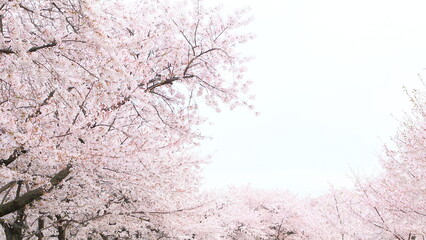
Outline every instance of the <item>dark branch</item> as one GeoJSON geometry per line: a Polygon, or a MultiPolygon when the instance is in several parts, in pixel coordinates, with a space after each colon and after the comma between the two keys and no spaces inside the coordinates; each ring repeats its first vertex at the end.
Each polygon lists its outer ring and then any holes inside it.
{"type": "Polygon", "coordinates": [[[50,191],[54,188],[53,187],[57,185],[70,174],[72,165],[70,164],[68,164],[66,168],[63,169],[54,176],[51,178],[50,182],[52,186],[48,191],[50,191]]]}
{"type": "Polygon", "coordinates": [[[168,84],[172,84],[175,81],[179,80],[181,78],[177,77],[171,77],[173,78],[169,78],[154,84],[150,86],[145,89],[145,92],[151,92],[156,88],[160,86],[168,84]]]}
{"type": "Polygon", "coordinates": [[[53,96],[55,92],[55,90],[53,90],[53,92],[52,90],[39,106],[35,112],[35,113],[32,114],[28,116],[27,121],[32,118],[39,116],[41,113],[41,107],[42,107],[48,104],[48,102],[53,96]]]}
{"type": "Polygon", "coordinates": [[[21,2],[19,5],[19,7],[20,7],[29,12],[34,13],[34,11],[30,9],[29,8],[24,6],[24,4],[23,6],[21,2]]]}
{"type": "MultiPolygon", "coordinates": [[[[3,36],[4,35],[3,28],[3,15],[0,15],[0,32],[3,36]]],[[[1,11],[2,6],[0,9],[1,11]]]]}
{"type": "Polygon", "coordinates": [[[7,54],[11,54],[16,53],[9,47],[7,48],[0,49],[0,53],[7,54]]]}
{"type": "Polygon", "coordinates": [[[189,75],[188,73],[189,69],[193,66],[194,61],[206,54],[214,51],[221,50],[220,48],[212,48],[210,49],[209,49],[205,51],[204,51],[197,55],[189,61],[185,69],[184,70],[183,75],[185,76],[189,75]]]}
{"type": "Polygon", "coordinates": [[[40,106],[44,106],[47,105],[48,101],[52,98],[55,92],[55,90],[51,91],[46,99],[44,99],[44,100],[40,106]]]}
{"type": "Polygon", "coordinates": [[[59,12],[59,14],[60,12],[62,16],[63,15],[66,21],[72,29],[75,32],[73,33],[78,33],[76,27],[69,21],[68,17],[66,17],[64,13],[59,7],[56,3],[52,2],[52,4],[59,12]]]}
{"type": "Polygon", "coordinates": [[[0,193],[1,193],[10,188],[14,187],[17,183],[17,181],[12,181],[8,183],[1,188],[0,189],[0,193]]]}
{"type": "Polygon", "coordinates": [[[34,52],[41,49],[53,47],[57,45],[57,42],[55,41],[52,42],[44,45],[39,46],[35,46],[29,49],[28,52],[34,52]]]}
{"type": "Polygon", "coordinates": [[[110,111],[118,109],[125,104],[130,100],[130,99],[129,95],[128,97],[124,97],[123,100],[119,101],[113,105],[109,107],[105,107],[101,109],[104,111],[110,111]]]}
{"type": "Polygon", "coordinates": [[[22,195],[4,204],[0,205],[0,218],[8,214],[19,210],[23,208],[27,205],[37,200],[46,193],[51,191],[57,185],[70,174],[70,170],[72,166],[69,164],[67,167],[63,169],[50,179],[51,186],[47,191],[42,187],[37,188],[33,190],[29,191],[22,195]]]}
{"type": "MultiPolygon", "coordinates": [[[[76,64],[80,67],[90,75],[99,80],[100,80],[100,78],[91,72],[85,67],[77,61],[65,55],[60,55],[64,57],[70,61],[76,64]]],[[[93,83],[92,84],[93,86],[93,83]]]]}
{"type": "MultiPolygon", "coordinates": [[[[55,41],[52,42],[44,45],[39,46],[35,46],[29,49],[27,52],[31,53],[37,51],[41,49],[53,47],[57,45],[57,42],[55,41]]],[[[0,53],[5,54],[13,54],[16,52],[12,50],[11,47],[7,47],[9,48],[4,48],[0,49],[0,53]]],[[[1,22],[1,18],[0,20],[1,22]]]]}
{"type": "Polygon", "coordinates": [[[11,155],[6,159],[0,159],[0,166],[2,165],[7,166],[17,159],[17,158],[23,154],[27,153],[27,150],[20,148],[19,149],[15,149],[11,155]]]}

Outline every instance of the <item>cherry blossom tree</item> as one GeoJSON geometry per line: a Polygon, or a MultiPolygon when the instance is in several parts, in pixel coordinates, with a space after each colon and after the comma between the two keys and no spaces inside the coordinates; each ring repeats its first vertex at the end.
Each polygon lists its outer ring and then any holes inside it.
{"type": "Polygon", "coordinates": [[[304,222],[303,212],[298,198],[287,191],[276,190],[278,191],[257,189],[249,186],[231,187],[229,189],[218,192],[213,205],[205,214],[205,219],[213,224],[217,225],[218,230],[221,234],[220,238],[233,240],[254,239],[274,239],[279,240],[288,239],[307,239],[303,232],[304,222]]]}
{"type": "Polygon", "coordinates": [[[238,30],[250,21],[244,10],[228,16],[222,16],[220,8],[204,8],[201,1],[183,2],[152,1],[144,0],[128,5],[120,1],[56,0],[12,0],[0,2],[0,195],[0,221],[7,239],[43,239],[53,236],[59,239],[131,239],[188,238],[194,234],[180,224],[183,220],[190,224],[194,209],[201,209],[205,198],[197,197],[201,166],[205,161],[193,151],[202,137],[195,127],[205,120],[199,112],[199,105],[204,104],[218,110],[223,102],[231,107],[246,104],[248,82],[243,79],[245,58],[238,54],[236,47],[253,37],[238,30]]]}
{"type": "Polygon", "coordinates": [[[309,239],[319,239],[323,240],[342,239],[346,240],[367,239],[392,239],[390,234],[378,228],[370,223],[374,217],[375,212],[364,200],[363,196],[359,192],[352,189],[337,189],[331,188],[329,192],[317,198],[307,199],[304,204],[305,208],[304,221],[305,225],[304,230],[309,239]]]}
{"type": "Polygon", "coordinates": [[[308,231],[311,235],[322,236],[315,239],[378,239],[417,240],[426,238],[425,222],[426,224],[425,189],[426,184],[425,143],[426,115],[424,111],[426,96],[424,91],[415,90],[411,96],[413,107],[411,114],[407,114],[395,136],[392,144],[384,147],[384,151],[380,158],[383,170],[377,177],[356,177],[356,188],[351,190],[333,190],[329,193],[311,201],[308,220],[308,231]]]}
{"type": "Polygon", "coordinates": [[[358,187],[364,198],[367,205],[374,210],[369,218],[368,222],[378,228],[392,235],[392,239],[396,239],[400,240],[407,239],[422,239],[426,237],[426,208],[425,203],[426,169],[425,158],[426,150],[425,146],[426,142],[425,137],[426,122],[425,105],[426,96],[424,91],[414,90],[410,97],[413,107],[411,113],[407,114],[393,140],[392,146],[386,146],[380,159],[384,170],[382,174],[376,178],[372,179],[358,179],[358,187]]]}
{"type": "Polygon", "coordinates": [[[198,107],[205,105],[218,111],[224,106],[246,105],[248,82],[243,79],[245,59],[236,49],[252,37],[241,30],[250,20],[244,10],[225,16],[219,7],[206,9],[201,1],[177,2],[143,0],[134,2],[95,0],[10,0],[0,2],[0,223],[6,240],[43,239],[255,239],[382,239],[417,240],[426,238],[425,157],[426,135],[425,92],[418,91],[412,95],[413,113],[407,116],[394,139],[395,147],[386,147],[381,159],[384,171],[376,178],[358,178],[356,190],[333,190],[316,199],[302,199],[284,191],[270,191],[243,187],[208,193],[199,190],[202,165],[207,161],[197,153],[198,143],[203,137],[196,127],[205,120],[198,107]]]}

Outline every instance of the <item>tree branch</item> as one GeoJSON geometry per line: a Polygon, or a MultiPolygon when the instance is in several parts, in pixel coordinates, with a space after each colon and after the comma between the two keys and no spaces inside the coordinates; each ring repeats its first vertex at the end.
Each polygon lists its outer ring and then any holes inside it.
{"type": "Polygon", "coordinates": [[[23,154],[27,153],[27,150],[26,150],[22,148],[17,148],[19,149],[15,149],[11,155],[6,159],[0,159],[0,166],[2,165],[7,166],[17,159],[17,158],[23,154]]]}
{"type": "Polygon", "coordinates": [[[34,13],[34,11],[25,6],[21,3],[20,2],[19,7],[20,7],[25,10],[29,12],[34,13]]]}
{"type": "MultiPolygon", "coordinates": [[[[57,43],[58,42],[54,41],[40,46],[35,46],[30,48],[27,52],[30,53],[46,48],[48,48],[53,47],[57,45],[57,43]]],[[[13,54],[16,52],[12,50],[11,47],[6,47],[8,48],[0,48],[0,54],[13,54]]],[[[0,25],[1,23],[1,17],[0,19],[0,25]]]]}
{"type": "Polygon", "coordinates": [[[7,48],[0,49],[0,53],[7,54],[11,54],[16,53],[9,47],[7,48]]]}
{"type": "MultiPolygon", "coordinates": [[[[3,15],[0,15],[0,32],[3,36],[4,35],[3,28],[3,15]]],[[[4,3],[2,7],[0,7],[0,11],[1,9],[4,5],[4,3]]]]}
{"type": "Polygon", "coordinates": [[[179,80],[181,78],[177,77],[171,77],[173,78],[169,78],[154,84],[150,86],[145,89],[145,92],[151,92],[156,88],[160,86],[168,84],[172,84],[175,81],[179,80]]]}
{"type": "Polygon", "coordinates": [[[52,4],[59,12],[59,14],[60,12],[62,16],[63,15],[66,21],[72,29],[75,32],[73,33],[78,33],[76,27],[69,21],[68,17],[66,17],[64,13],[55,2],[52,2],[52,4]]]}
{"type": "Polygon", "coordinates": [[[44,45],[39,46],[35,46],[29,49],[28,51],[29,53],[34,52],[41,49],[53,47],[57,45],[57,42],[55,41],[52,42],[44,45]]]}
{"type": "Polygon", "coordinates": [[[72,165],[68,164],[65,168],[60,171],[50,179],[51,187],[47,190],[44,189],[44,187],[40,187],[33,190],[29,191],[22,195],[4,204],[0,205],[0,218],[10,213],[14,212],[23,208],[27,205],[37,200],[46,193],[51,191],[57,185],[70,174],[72,165]]]}
{"type": "Polygon", "coordinates": [[[41,113],[41,107],[42,107],[48,104],[48,102],[53,96],[56,90],[52,90],[54,91],[51,91],[48,95],[39,106],[35,112],[35,113],[32,114],[27,117],[27,121],[32,118],[39,116],[41,113]]]}
{"type": "Polygon", "coordinates": [[[1,188],[0,189],[0,193],[1,193],[6,190],[10,188],[15,186],[17,182],[18,181],[12,181],[8,183],[1,188]]]}

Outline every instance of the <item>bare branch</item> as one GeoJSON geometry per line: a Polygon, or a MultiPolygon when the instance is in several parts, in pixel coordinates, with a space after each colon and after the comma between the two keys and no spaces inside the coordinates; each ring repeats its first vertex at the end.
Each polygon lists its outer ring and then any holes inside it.
{"type": "Polygon", "coordinates": [[[27,153],[27,150],[26,150],[22,148],[17,148],[19,149],[15,149],[11,155],[6,159],[0,159],[0,165],[2,165],[7,166],[13,162],[20,156],[23,154],[27,153]]]}
{"type": "Polygon", "coordinates": [[[119,101],[113,105],[109,107],[105,107],[101,109],[104,111],[110,111],[118,109],[125,104],[130,100],[130,96],[126,97],[124,97],[124,99],[120,101],[119,101]]]}
{"type": "Polygon", "coordinates": [[[32,114],[27,117],[27,121],[32,118],[39,116],[41,113],[41,107],[42,107],[48,104],[48,102],[53,96],[55,92],[55,90],[53,90],[53,92],[52,90],[39,106],[35,112],[35,113],[32,114]]]}
{"type": "Polygon", "coordinates": [[[0,193],[1,193],[6,190],[10,188],[15,186],[17,182],[18,181],[12,181],[8,183],[1,188],[0,189],[0,193]]]}
{"type": "Polygon", "coordinates": [[[69,26],[71,27],[74,32],[74,33],[78,33],[78,32],[75,26],[69,21],[68,17],[66,17],[64,13],[58,6],[55,2],[52,2],[52,4],[64,17],[69,26]]]}
{"type": "Polygon", "coordinates": [[[374,207],[375,212],[377,213],[383,223],[385,223],[385,221],[376,207],[374,207]]]}
{"type": "Polygon", "coordinates": [[[52,42],[44,45],[38,46],[36,46],[29,49],[28,52],[34,52],[41,49],[53,47],[57,45],[57,42],[55,41],[52,42]]]}
{"type": "MultiPolygon", "coordinates": [[[[0,32],[3,36],[4,35],[3,28],[3,15],[0,15],[0,32]]],[[[1,11],[2,6],[0,9],[1,11]]],[[[4,4],[3,5],[4,7],[4,4]]]]}
{"type": "Polygon", "coordinates": [[[65,55],[60,55],[62,56],[74,63],[76,64],[84,70],[90,75],[92,76],[98,80],[100,79],[100,78],[91,72],[85,67],[79,63],[79,62],[65,55]]]}
{"type": "Polygon", "coordinates": [[[11,54],[16,53],[9,47],[7,48],[0,49],[0,53],[7,54],[11,54]]]}
{"type": "Polygon", "coordinates": [[[37,200],[46,193],[49,192],[64,179],[70,174],[70,170],[72,166],[70,164],[60,171],[54,176],[50,180],[52,187],[47,190],[44,189],[44,187],[40,187],[33,190],[29,191],[22,195],[4,204],[0,205],[0,218],[6,215],[19,210],[23,208],[27,205],[37,200]]]}
{"type": "Polygon", "coordinates": [[[222,49],[219,48],[211,48],[211,49],[204,51],[197,55],[189,61],[185,69],[184,68],[183,76],[187,76],[188,74],[188,70],[192,67],[192,63],[200,57],[204,55],[213,51],[220,50],[222,49]]]}
{"type": "Polygon", "coordinates": [[[25,10],[29,12],[34,13],[34,11],[30,9],[27,7],[26,7],[21,3],[20,2],[19,7],[20,7],[25,10]]]}
{"type": "MultiPolygon", "coordinates": [[[[41,49],[53,47],[57,45],[57,42],[55,41],[52,42],[44,45],[39,46],[35,46],[29,49],[27,52],[31,53],[41,49]]],[[[4,48],[0,49],[0,53],[5,54],[13,54],[16,52],[12,50],[11,47],[6,47],[8,48],[4,48]]],[[[0,28],[1,32],[3,31],[2,27],[2,16],[0,16],[0,28]]]]}
{"type": "Polygon", "coordinates": [[[160,114],[158,110],[155,106],[151,104],[151,105],[155,110],[157,114],[157,115],[163,124],[168,125],[166,126],[171,126],[169,124],[164,121],[160,114]]]}
{"type": "Polygon", "coordinates": [[[145,89],[145,92],[151,92],[156,88],[160,86],[168,84],[172,84],[175,81],[179,80],[181,78],[177,77],[171,77],[173,78],[169,78],[154,84],[150,86],[145,89]]]}

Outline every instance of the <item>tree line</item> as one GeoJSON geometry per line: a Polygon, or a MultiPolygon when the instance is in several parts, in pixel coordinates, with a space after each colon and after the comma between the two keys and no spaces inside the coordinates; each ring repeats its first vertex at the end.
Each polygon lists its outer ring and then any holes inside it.
{"type": "Polygon", "coordinates": [[[251,19],[245,8],[226,16],[220,7],[206,8],[201,1],[177,2],[143,0],[135,2],[94,0],[11,0],[0,2],[0,213],[1,237],[10,240],[83,239],[87,240],[144,239],[303,239],[425,239],[425,136],[424,91],[412,94],[413,111],[396,134],[394,149],[385,149],[381,159],[384,170],[378,178],[357,178],[357,188],[352,190],[332,190],[319,198],[303,199],[285,191],[268,191],[246,187],[231,188],[221,191],[200,191],[201,168],[208,161],[195,152],[204,135],[196,128],[206,120],[198,110],[201,105],[220,111],[221,107],[251,106],[248,81],[244,78],[246,58],[238,52],[238,47],[254,37],[243,30],[251,19]]]}

